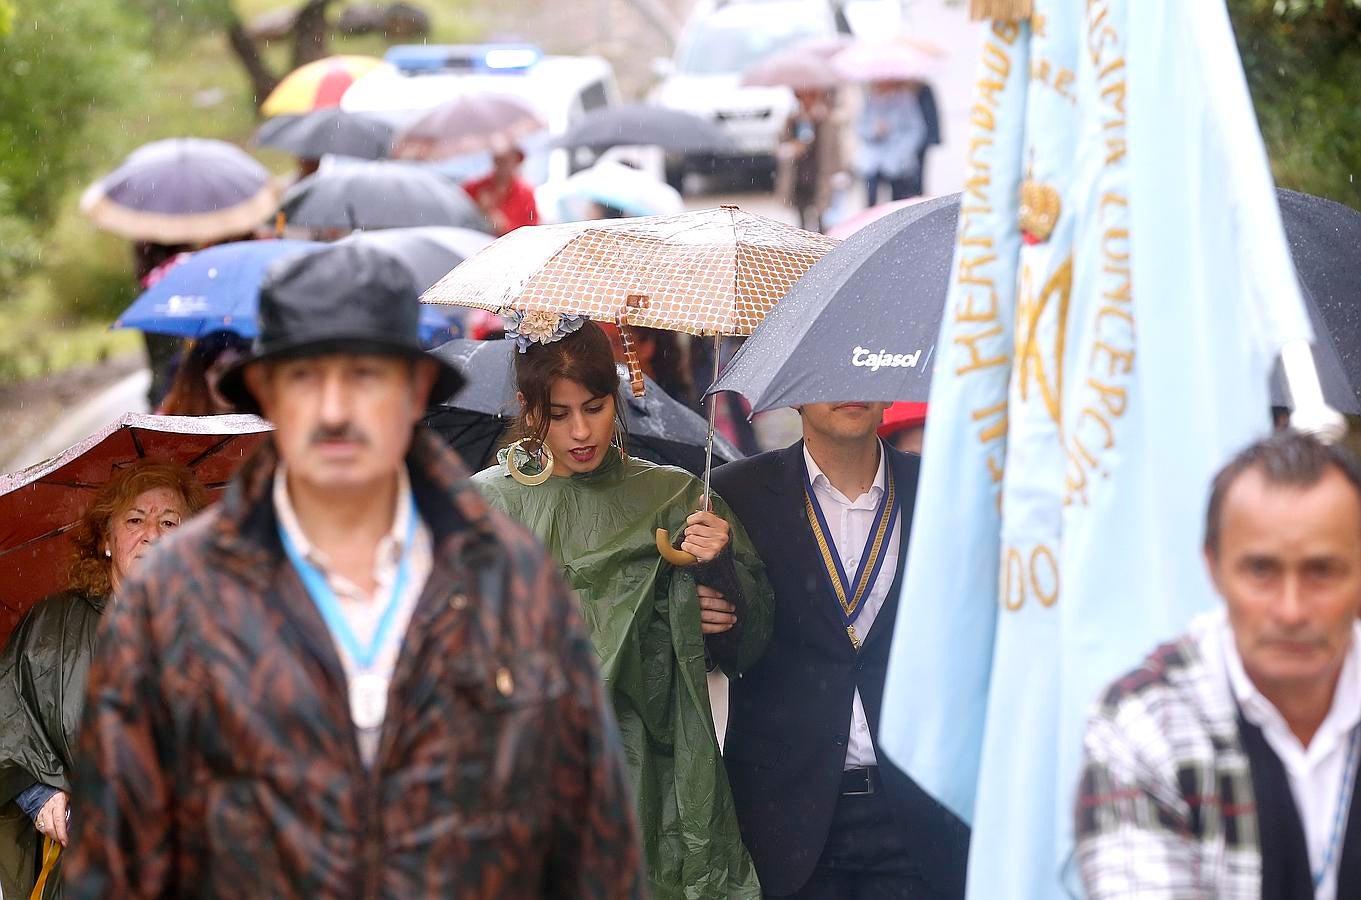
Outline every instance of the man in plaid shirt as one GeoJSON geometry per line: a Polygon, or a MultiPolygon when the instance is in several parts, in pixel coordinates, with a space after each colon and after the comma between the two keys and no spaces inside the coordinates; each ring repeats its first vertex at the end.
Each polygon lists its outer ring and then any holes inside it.
{"type": "Polygon", "coordinates": [[[1226,608],[1198,618],[1184,637],[1155,650],[1140,667],[1115,682],[1098,703],[1087,728],[1076,818],[1076,858],[1088,898],[1310,898],[1321,900],[1361,897],[1361,804],[1354,801],[1361,720],[1361,470],[1345,451],[1289,431],[1250,446],[1216,476],[1208,508],[1204,551],[1210,573],[1226,608]]]}

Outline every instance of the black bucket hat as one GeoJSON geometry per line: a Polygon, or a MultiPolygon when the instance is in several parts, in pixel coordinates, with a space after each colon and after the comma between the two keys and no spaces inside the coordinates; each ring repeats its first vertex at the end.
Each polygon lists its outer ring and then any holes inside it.
{"type": "Polygon", "coordinates": [[[451,364],[423,350],[419,338],[419,290],[405,266],[387,251],[360,243],[340,243],[299,256],[280,260],[269,270],[261,289],[258,314],[259,332],[248,356],[226,371],[217,389],[242,412],[260,414],[260,406],[245,384],[244,370],[257,362],[336,353],[373,354],[432,359],[439,371],[428,402],[433,408],[451,397],[463,386],[464,378],[451,364]]]}

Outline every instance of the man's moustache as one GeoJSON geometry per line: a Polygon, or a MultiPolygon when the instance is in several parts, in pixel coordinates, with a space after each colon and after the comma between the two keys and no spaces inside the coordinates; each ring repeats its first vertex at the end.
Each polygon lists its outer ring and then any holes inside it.
{"type": "Polygon", "coordinates": [[[359,443],[365,445],[369,443],[367,436],[357,427],[348,423],[342,426],[317,428],[313,433],[310,440],[312,444],[325,443],[335,441],[343,441],[359,443]]]}

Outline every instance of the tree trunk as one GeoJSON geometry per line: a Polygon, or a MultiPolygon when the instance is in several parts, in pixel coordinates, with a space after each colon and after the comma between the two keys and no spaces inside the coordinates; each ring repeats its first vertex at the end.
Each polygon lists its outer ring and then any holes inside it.
{"type": "Polygon", "coordinates": [[[268,66],[263,59],[258,48],[248,35],[241,20],[233,15],[228,26],[228,38],[230,46],[250,79],[255,107],[259,107],[278,83],[280,79],[268,66]]]}
{"type": "Polygon", "coordinates": [[[329,49],[329,23],[327,19],[327,10],[333,0],[308,0],[297,13],[294,23],[294,40],[293,67],[295,68],[327,56],[329,49]]]}

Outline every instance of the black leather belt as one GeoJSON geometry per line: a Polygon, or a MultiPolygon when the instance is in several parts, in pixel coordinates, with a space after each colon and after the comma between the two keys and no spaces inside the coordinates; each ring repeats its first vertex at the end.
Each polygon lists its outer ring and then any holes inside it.
{"type": "Polygon", "coordinates": [[[878,767],[868,767],[844,770],[841,782],[841,795],[846,796],[874,795],[882,791],[878,767]]]}

